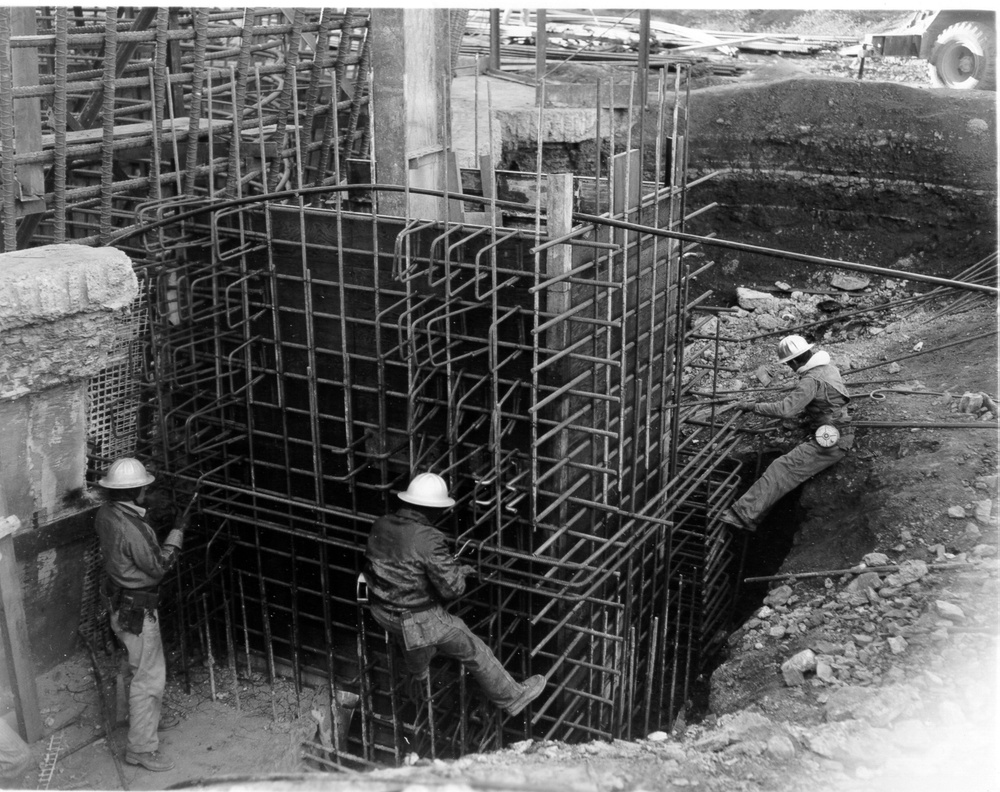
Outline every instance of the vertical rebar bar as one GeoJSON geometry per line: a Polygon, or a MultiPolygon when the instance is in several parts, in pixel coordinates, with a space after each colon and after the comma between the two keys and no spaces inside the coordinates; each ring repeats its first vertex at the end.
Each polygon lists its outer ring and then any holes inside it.
{"type": "Polygon", "coordinates": [[[113,180],[115,128],[114,114],[116,87],[117,45],[118,41],[117,20],[118,7],[108,7],[105,12],[104,38],[105,42],[103,77],[101,81],[102,101],[101,185],[100,232],[100,244],[106,244],[112,232],[113,193],[111,189],[113,180]]]}
{"type": "Polygon", "coordinates": [[[227,651],[228,663],[232,679],[232,688],[234,700],[237,712],[241,712],[241,699],[239,691],[239,683],[236,663],[234,642],[232,630],[232,622],[230,614],[230,600],[224,596],[223,604],[225,623],[225,631],[227,651]]]}
{"type": "MultiPolygon", "coordinates": [[[[10,59],[7,55],[10,51],[10,42],[12,31],[12,13],[10,7],[0,7],[0,51],[4,56],[0,58],[0,146],[3,152],[14,152],[13,74],[10,59]]],[[[0,160],[0,193],[2,191],[4,252],[16,250],[16,195],[14,158],[6,154],[0,160]]]]}
{"type": "Polygon", "coordinates": [[[52,110],[52,122],[54,137],[53,158],[53,183],[52,190],[54,198],[53,232],[55,243],[63,243],[66,238],[66,221],[67,203],[66,194],[67,172],[66,160],[67,142],[67,129],[68,23],[67,8],[62,7],[55,9],[56,18],[54,78],[54,90],[52,110]]]}
{"type": "Polygon", "coordinates": [[[204,633],[206,649],[206,663],[209,675],[211,699],[213,702],[217,700],[217,694],[215,680],[214,656],[213,652],[211,636],[211,626],[210,613],[207,602],[207,598],[204,595],[201,599],[202,610],[204,617],[204,633]]]}

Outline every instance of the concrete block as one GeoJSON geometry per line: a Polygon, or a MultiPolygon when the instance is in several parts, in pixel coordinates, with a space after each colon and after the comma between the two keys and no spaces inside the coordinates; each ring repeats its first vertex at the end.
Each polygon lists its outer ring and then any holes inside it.
{"type": "Polygon", "coordinates": [[[0,400],[15,399],[66,383],[83,380],[95,375],[108,365],[108,355],[119,332],[119,317],[134,301],[138,293],[138,284],[129,257],[115,248],[93,248],[75,245],[50,245],[0,255],[0,400]]]}
{"type": "Polygon", "coordinates": [[[56,244],[0,254],[0,333],[12,328],[43,322],[51,322],[70,315],[99,311],[116,311],[128,307],[138,294],[138,283],[128,255],[114,248],[97,248],[68,244],[56,244]]]}

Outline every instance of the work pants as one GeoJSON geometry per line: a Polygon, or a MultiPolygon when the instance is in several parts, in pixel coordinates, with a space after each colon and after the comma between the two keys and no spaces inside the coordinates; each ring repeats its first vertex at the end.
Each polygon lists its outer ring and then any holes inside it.
{"type": "Polygon", "coordinates": [[[444,608],[437,606],[424,611],[397,613],[372,604],[371,611],[376,621],[392,635],[401,651],[408,672],[415,681],[426,680],[431,659],[438,653],[459,660],[491,701],[502,709],[508,706],[523,692],[523,685],[515,681],[496,658],[488,646],[471,631],[462,619],[447,612],[444,608]]]}
{"type": "Polygon", "coordinates": [[[117,612],[111,612],[111,626],[114,633],[127,650],[131,677],[128,689],[129,701],[129,728],[127,742],[127,750],[133,753],[149,753],[157,750],[159,745],[157,732],[166,682],[166,665],[159,623],[154,611],[145,615],[141,635],[126,632],[121,628],[117,612]]]}
{"type": "Polygon", "coordinates": [[[782,497],[807,480],[843,459],[853,444],[853,434],[840,437],[837,444],[829,448],[820,447],[813,438],[797,446],[771,463],[765,472],[733,506],[734,511],[754,528],[763,517],[782,497]]]}

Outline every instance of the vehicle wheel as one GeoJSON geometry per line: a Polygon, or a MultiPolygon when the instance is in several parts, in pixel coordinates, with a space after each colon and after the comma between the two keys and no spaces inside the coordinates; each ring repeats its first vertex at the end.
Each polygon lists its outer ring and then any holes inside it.
{"type": "Polygon", "coordinates": [[[996,90],[995,60],[996,56],[996,39],[994,31],[977,22],[961,22],[946,28],[940,35],[932,48],[929,60],[929,76],[933,86],[957,89],[971,89],[996,90]]]}

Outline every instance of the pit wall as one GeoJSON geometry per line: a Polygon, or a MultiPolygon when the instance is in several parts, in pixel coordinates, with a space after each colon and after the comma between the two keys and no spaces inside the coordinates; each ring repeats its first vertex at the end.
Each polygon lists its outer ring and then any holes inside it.
{"type": "MultiPolygon", "coordinates": [[[[997,171],[996,96],[993,92],[932,90],[902,85],[782,73],[779,79],[742,80],[732,84],[692,90],[689,102],[689,180],[715,175],[688,191],[685,213],[715,204],[685,224],[684,231],[768,248],[941,276],[952,276],[997,250],[997,171]]],[[[762,255],[703,246],[695,251],[718,264],[697,279],[696,287],[714,289],[723,299],[734,297],[737,285],[770,287],[778,280],[801,286],[827,283],[835,270],[762,255]]],[[[545,142],[543,171],[566,169],[591,174],[595,159],[592,139],[545,142]]],[[[510,140],[505,143],[503,167],[535,170],[535,144],[510,140]]],[[[653,163],[654,135],[647,135],[644,162],[653,163]]],[[[656,104],[647,108],[646,129],[655,129],[656,104]]],[[[625,146],[625,132],[618,131],[614,144],[616,152],[625,146]]],[[[604,139],[605,160],[612,144],[604,139]]]]}
{"type": "MultiPolygon", "coordinates": [[[[82,556],[93,539],[92,509],[78,497],[85,485],[87,438],[88,380],[104,370],[116,330],[116,317],[129,309],[139,290],[130,259],[119,250],[71,245],[53,245],[0,254],[0,456],[0,517],[16,516],[22,525],[13,537],[34,670],[39,675],[55,665],[75,646],[85,569],[82,556]]],[[[0,670],[0,689],[10,690],[4,671],[0,670]]],[[[0,700],[0,714],[7,709],[10,701],[0,700]]]]}
{"type": "MultiPolygon", "coordinates": [[[[997,249],[997,147],[995,93],[930,90],[896,84],[795,75],[751,85],[722,86],[694,92],[691,99],[690,167],[692,177],[718,170],[725,172],[691,191],[687,211],[716,201],[719,206],[689,223],[687,231],[703,234],[713,230],[724,239],[865,264],[947,276],[973,264],[997,249]]],[[[703,285],[729,294],[738,285],[772,285],[776,279],[796,285],[828,279],[830,273],[808,265],[752,254],[706,249],[706,255],[720,262],[703,285]]]]}

